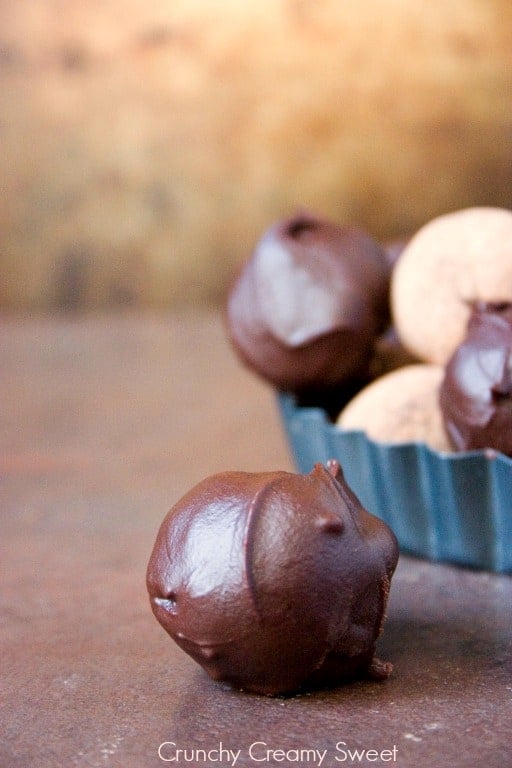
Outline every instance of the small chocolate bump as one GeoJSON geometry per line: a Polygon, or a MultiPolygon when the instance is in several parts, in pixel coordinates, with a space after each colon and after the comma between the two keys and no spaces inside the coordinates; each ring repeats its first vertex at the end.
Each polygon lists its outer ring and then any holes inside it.
{"type": "Polygon", "coordinates": [[[315,222],[311,218],[299,216],[291,220],[286,232],[287,235],[293,238],[298,239],[307,232],[314,232],[315,228],[315,222]]]}
{"type": "Polygon", "coordinates": [[[316,519],[316,526],[321,530],[326,533],[333,534],[340,534],[344,531],[344,526],[342,520],[334,516],[321,516],[316,519]]]}

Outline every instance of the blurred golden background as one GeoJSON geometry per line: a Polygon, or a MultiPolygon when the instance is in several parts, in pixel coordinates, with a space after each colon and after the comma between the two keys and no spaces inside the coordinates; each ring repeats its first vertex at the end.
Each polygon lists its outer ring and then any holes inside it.
{"type": "Polygon", "coordinates": [[[259,235],[275,219],[304,206],[339,221],[357,223],[382,240],[413,230],[438,213],[478,203],[512,207],[512,3],[508,0],[431,0],[426,4],[402,0],[361,0],[356,4],[331,0],[152,0],[0,0],[0,222],[1,306],[33,311],[117,306],[166,307],[185,302],[220,302],[235,268],[247,256],[259,235]]]}

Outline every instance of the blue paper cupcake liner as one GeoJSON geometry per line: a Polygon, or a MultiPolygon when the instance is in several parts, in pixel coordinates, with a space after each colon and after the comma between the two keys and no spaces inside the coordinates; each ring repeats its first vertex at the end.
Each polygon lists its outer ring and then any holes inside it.
{"type": "Polygon", "coordinates": [[[278,399],[283,424],[298,472],[309,473],[316,462],[324,463],[330,459],[338,459],[347,481],[365,508],[385,521],[394,531],[402,551],[431,560],[505,573],[512,573],[512,459],[495,451],[476,451],[456,453],[440,453],[421,443],[385,444],[370,440],[363,431],[344,430],[330,422],[323,409],[297,406],[293,395],[279,394],[278,399]]]}

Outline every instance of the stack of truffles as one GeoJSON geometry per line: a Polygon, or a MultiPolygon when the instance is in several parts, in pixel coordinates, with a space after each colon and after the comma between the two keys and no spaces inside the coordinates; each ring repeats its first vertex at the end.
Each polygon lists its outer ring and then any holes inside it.
{"type": "Polygon", "coordinates": [[[512,211],[482,206],[449,213],[432,220],[407,241],[382,246],[358,228],[336,225],[306,213],[275,224],[264,235],[231,287],[227,303],[227,326],[231,340],[242,361],[279,390],[294,394],[298,403],[322,406],[342,429],[362,429],[371,438],[385,443],[422,442],[439,451],[457,451],[488,448],[512,455],[512,211]]]}

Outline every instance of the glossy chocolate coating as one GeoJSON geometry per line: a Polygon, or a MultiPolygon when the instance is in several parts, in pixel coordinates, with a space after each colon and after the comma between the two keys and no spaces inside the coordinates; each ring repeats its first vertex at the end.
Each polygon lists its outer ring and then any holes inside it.
{"type": "Polygon", "coordinates": [[[505,302],[500,304],[479,303],[474,306],[468,324],[467,336],[448,361],[440,391],[440,404],[447,433],[454,448],[460,450],[491,448],[512,456],[512,304],[505,302]]]}
{"type": "Polygon", "coordinates": [[[227,324],[232,343],[242,360],[264,378],[280,389],[300,393],[313,390],[325,390],[365,374],[375,336],[385,326],[389,313],[388,298],[390,267],[383,250],[369,235],[353,227],[340,227],[306,213],[277,223],[265,233],[230,290],[227,303],[227,324]]]}
{"type": "Polygon", "coordinates": [[[333,685],[357,676],[387,677],[392,667],[374,659],[375,642],[381,631],[391,578],[398,558],[396,539],[386,524],[363,509],[344,481],[338,462],[332,461],[325,467],[319,463],[308,476],[282,472],[253,473],[227,472],[206,479],[184,496],[164,518],[148,565],[147,584],[153,612],[164,628],[212,677],[248,691],[272,695],[295,692],[303,686],[333,685]]]}

